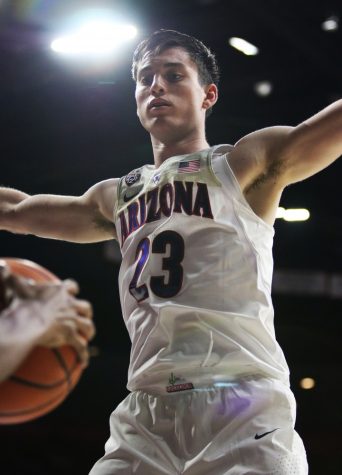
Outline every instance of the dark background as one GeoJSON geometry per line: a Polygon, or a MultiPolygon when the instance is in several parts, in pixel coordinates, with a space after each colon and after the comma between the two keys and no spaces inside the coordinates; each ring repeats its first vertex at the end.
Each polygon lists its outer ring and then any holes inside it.
{"type": "MultiPolygon", "coordinates": [[[[296,125],[342,95],[341,30],[326,32],[321,29],[322,22],[331,15],[342,15],[341,0],[312,1],[298,0],[229,0],[29,1],[4,1],[0,1],[0,44],[1,184],[20,189],[28,193],[52,193],[78,195],[99,180],[123,175],[132,169],[153,161],[149,138],[138,122],[135,111],[134,84],[130,77],[131,54],[139,40],[159,27],[176,29],[198,37],[216,53],[221,67],[220,99],[206,127],[209,143],[233,143],[248,132],[271,125],[296,125]],[[85,8],[93,6],[110,8],[138,27],[140,36],[121,48],[109,66],[94,65],[91,61],[79,65],[59,57],[49,49],[50,41],[68,19],[85,8]],[[231,36],[243,37],[259,47],[260,55],[248,58],[227,45],[231,36]],[[268,79],[273,85],[272,94],[266,97],[256,96],[254,83],[268,79]]],[[[57,410],[39,420],[18,426],[0,427],[0,472],[4,475],[85,475],[102,454],[104,443],[108,436],[108,418],[110,413],[127,394],[126,383],[130,346],[129,338],[122,319],[117,289],[118,264],[114,244],[79,245],[1,232],[1,255],[29,258],[45,266],[62,278],[71,276],[78,280],[82,289],[81,296],[93,301],[98,334],[92,343],[97,353],[75,390],[57,410]]],[[[327,291],[316,294],[308,288],[294,294],[289,290],[280,294],[274,289],[276,332],[290,366],[292,387],[298,402],[297,430],[305,441],[312,475],[341,474],[340,459],[342,438],[341,389],[341,289],[333,299],[327,291]],[[299,380],[307,375],[316,379],[316,388],[306,391],[300,388],[299,380]]],[[[274,249],[275,270],[328,276],[341,274],[342,240],[340,184],[342,162],[336,162],[317,176],[288,188],[283,195],[282,207],[308,207],[312,219],[302,223],[289,223],[277,219],[274,249]]]]}

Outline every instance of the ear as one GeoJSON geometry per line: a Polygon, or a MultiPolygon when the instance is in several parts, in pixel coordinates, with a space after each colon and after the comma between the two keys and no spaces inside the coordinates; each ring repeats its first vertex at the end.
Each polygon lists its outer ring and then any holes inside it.
{"type": "Polygon", "coordinates": [[[210,108],[217,102],[218,98],[218,89],[216,85],[212,83],[205,88],[205,95],[206,93],[203,103],[203,108],[207,110],[208,109],[210,108]]]}

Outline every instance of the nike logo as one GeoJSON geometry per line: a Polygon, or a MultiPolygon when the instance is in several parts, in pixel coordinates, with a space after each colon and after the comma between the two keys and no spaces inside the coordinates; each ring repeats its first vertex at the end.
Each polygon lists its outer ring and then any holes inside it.
{"type": "Polygon", "coordinates": [[[124,202],[127,202],[131,200],[137,196],[139,194],[143,187],[143,185],[134,188],[133,193],[129,193],[129,190],[127,190],[123,197],[124,202]]]}
{"type": "Polygon", "coordinates": [[[262,438],[269,434],[270,434],[276,431],[277,430],[279,429],[277,427],[276,429],[260,434],[261,435],[257,434],[255,435],[255,439],[257,440],[262,438]]]}

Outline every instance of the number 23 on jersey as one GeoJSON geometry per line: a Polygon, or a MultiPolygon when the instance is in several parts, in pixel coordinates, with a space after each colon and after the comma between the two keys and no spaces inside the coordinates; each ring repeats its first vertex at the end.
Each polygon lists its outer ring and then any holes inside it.
{"type": "Polygon", "coordinates": [[[135,263],[136,261],[135,271],[132,279],[129,285],[129,293],[139,302],[148,298],[151,291],[158,297],[167,299],[173,297],[178,294],[182,286],[183,278],[183,271],[182,262],[184,258],[184,241],[181,235],[174,231],[169,230],[162,232],[155,237],[151,243],[149,238],[142,239],[137,246],[135,263]],[[150,276],[150,282],[139,285],[137,284],[148,258],[150,254],[166,254],[170,254],[162,259],[162,271],[168,271],[168,279],[163,275],[150,276]]]}

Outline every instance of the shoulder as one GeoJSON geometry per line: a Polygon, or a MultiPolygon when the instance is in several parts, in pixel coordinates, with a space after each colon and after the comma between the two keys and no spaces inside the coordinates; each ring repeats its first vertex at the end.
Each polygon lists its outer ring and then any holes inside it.
{"type": "Polygon", "coordinates": [[[120,180],[120,178],[110,178],[112,179],[107,179],[99,182],[90,187],[87,193],[95,196],[104,193],[112,191],[116,189],[118,184],[120,180]]]}
{"type": "Polygon", "coordinates": [[[96,207],[104,217],[110,221],[113,221],[113,211],[116,204],[117,196],[117,189],[121,178],[111,178],[97,183],[88,189],[86,193],[82,197],[83,200],[87,202],[87,203],[96,207]]]}

